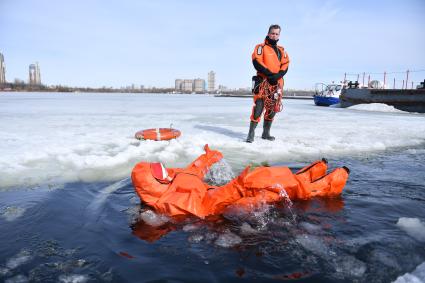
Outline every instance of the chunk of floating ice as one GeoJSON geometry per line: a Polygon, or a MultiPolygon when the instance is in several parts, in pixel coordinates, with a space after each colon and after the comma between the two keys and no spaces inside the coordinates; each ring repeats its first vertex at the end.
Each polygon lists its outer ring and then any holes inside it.
{"type": "Polygon", "coordinates": [[[255,234],[257,233],[260,232],[255,229],[249,224],[245,222],[241,225],[240,229],[241,233],[242,234],[244,235],[255,234]]]}
{"type": "Polygon", "coordinates": [[[337,272],[340,273],[346,278],[358,277],[358,278],[363,276],[367,268],[365,263],[361,261],[350,255],[344,255],[346,256],[341,256],[333,259],[334,266],[337,272]]]}
{"type": "Polygon", "coordinates": [[[1,215],[5,220],[10,222],[15,220],[23,215],[26,209],[24,208],[13,206],[9,206],[5,208],[1,215]]]}
{"type": "Polygon", "coordinates": [[[30,252],[26,250],[22,250],[16,255],[9,259],[6,263],[6,267],[10,269],[14,269],[19,266],[26,263],[32,259],[31,253],[30,252]]]}
{"type": "Polygon", "coordinates": [[[403,230],[410,236],[414,238],[419,241],[425,242],[425,223],[420,221],[418,218],[410,218],[402,217],[398,219],[397,225],[398,227],[403,230]]]}
{"type": "Polygon", "coordinates": [[[418,266],[416,268],[412,273],[407,273],[403,275],[398,277],[394,282],[395,283],[421,283],[425,282],[425,261],[418,266]]]}
{"type": "Polygon", "coordinates": [[[60,275],[58,279],[59,279],[59,282],[68,283],[84,283],[88,281],[89,281],[89,277],[86,275],[75,274],[72,274],[68,275],[60,275]]]}
{"type": "Polygon", "coordinates": [[[157,214],[154,212],[150,210],[144,210],[140,215],[140,219],[142,220],[149,225],[155,227],[160,226],[168,222],[169,220],[169,218],[167,216],[159,214],[157,214]]]}
{"type": "Polygon", "coordinates": [[[314,236],[310,235],[297,235],[296,237],[296,241],[307,250],[311,251],[312,253],[321,257],[326,258],[330,255],[331,251],[330,250],[319,237],[314,236]]]}
{"type": "Polygon", "coordinates": [[[241,243],[242,241],[242,239],[237,235],[227,230],[224,234],[219,235],[219,236],[215,242],[215,243],[217,246],[226,247],[224,248],[232,247],[241,243]]]}

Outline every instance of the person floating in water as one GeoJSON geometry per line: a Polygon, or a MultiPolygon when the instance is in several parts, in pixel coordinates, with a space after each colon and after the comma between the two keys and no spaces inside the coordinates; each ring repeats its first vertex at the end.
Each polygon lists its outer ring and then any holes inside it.
{"type": "Polygon", "coordinates": [[[256,45],[252,56],[252,60],[254,67],[257,71],[257,75],[253,77],[253,87],[252,91],[254,95],[254,105],[252,109],[250,126],[248,135],[246,142],[251,143],[254,141],[255,129],[261,118],[264,108],[266,108],[264,116],[262,139],[273,141],[276,138],[270,135],[270,130],[275,114],[280,111],[280,100],[282,96],[282,91],[284,83],[283,76],[287,73],[289,64],[289,58],[287,53],[282,46],[277,45],[280,35],[281,29],[279,25],[270,25],[269,30],[264,43],[256,45]]]}
{"type": "Polygon", "coordinates": [[[251,170],[249,166],[236,177],[223,186],[208,185],[203,179],[212,166],[223,158],[222,153],[216,150],[212,150],[205,144],[205,152],[185,168],[166,168],[162,163],[140,162],[134,167],[131,177],[136,192],[142,202],[158,213],[173,217],[188,216],[196,216],[200,218],[223,214],[228,209],[235,207],[239,209],[250,210],[265,203],[273,203],[280,202],[285,198],[292,200],[307,200],[314,197],[329,198],[338,197],[342,192],[349,175],[349,169],[345,167],[335,169],[329,173],[326,159],[318,160],[294,173],[286,166],[258,167],[251,170]]]}

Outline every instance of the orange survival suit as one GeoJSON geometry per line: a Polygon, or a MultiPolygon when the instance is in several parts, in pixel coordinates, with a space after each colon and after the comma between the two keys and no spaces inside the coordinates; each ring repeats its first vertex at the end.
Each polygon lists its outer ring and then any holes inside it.
{"type": "MultiPolygon", "coordinates": [[[[254,103],[250,118],[251,122],[247,142],[253,142],[254,138],[254,132],[257,125],[261,119],[265,104],[260,91],[260,85],[265,79],[271,85],[276,87],[277,92],[282,95],[284,82],[283,77],[288,72],[289,60],[289,56],[282,46],[277,45],[277,41],[271,39],[267,36],[264,43],[256,45],[252,55],[252,60],[254,67],[257,71],[257,75],[253,77],[253,86],[252,91],[254,95],[254,103]]],[[[274,140],[274,137],[270,136],[270,128],[276,112],[267,108],[264,115],[264,125],[262,139],[274,140]]]]}
{"type": "Polygon", "coordinates": [[[238,176],[225,185],[221,186],[212,186],[203,182],[203,178],[213,164],[224,157],[219,151],[211,150],[206,144],[204,153],[185,168],[165,168],[159,163],[140,162],[134,167],[131,177],[136,192],[142,201],[159,213],[171,216],[188,215],[193,215],[203,218],[210,215],[217,215],[223,213],[228,206],[233,205],[248,207],[254,205],[281,201],[286,194],[291,200],[306,199],[317,196],[324,197],[331,197],[340,195],[347,180],[349,171],[346,167],[336,169],[327,175],[327,162],[323,160],[314,162],[293,174],[289,168],[281,166],[275,167],[258,167],[251,171],[247,168],[238,176]]]}

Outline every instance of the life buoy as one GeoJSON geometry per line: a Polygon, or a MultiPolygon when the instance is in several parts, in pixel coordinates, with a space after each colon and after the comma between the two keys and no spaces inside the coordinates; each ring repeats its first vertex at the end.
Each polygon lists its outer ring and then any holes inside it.
{"type": "Polygon", "coordinates": [[[145,140],[154,140],[158,141],[163,140],[169,140],[177,138],[182,134],[179,130],[170,128],[151,128],[153,129],[148,129],[139,131],[135,134],[135,138],[145,140]]]}

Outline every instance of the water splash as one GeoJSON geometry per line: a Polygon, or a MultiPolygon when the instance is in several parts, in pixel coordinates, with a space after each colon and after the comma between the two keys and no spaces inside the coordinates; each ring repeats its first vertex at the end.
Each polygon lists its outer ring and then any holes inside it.
{"type": "Polygon", "coordinates": [[[288,209],[290,213],[292,220],[292,221],[295,225],[296,221],[296,214],[292,211],[293,204],[289,197],[289,196],[283,186],[284,185],[278,184],[276,184],[272,187],[279,189],[279,197],[282,199],[283,203],[288,209]]]}
{"type": "Polygon", "coordinates": [[[204,178],[204,181],[209,184],[217,186],[221,186],[226,184],[232,180],[235,176],[229,163],[228,163],[224,158],[219,161],[215,163],[212,165],[207,173],[204,178]]]}

